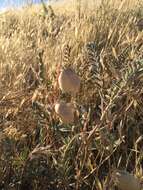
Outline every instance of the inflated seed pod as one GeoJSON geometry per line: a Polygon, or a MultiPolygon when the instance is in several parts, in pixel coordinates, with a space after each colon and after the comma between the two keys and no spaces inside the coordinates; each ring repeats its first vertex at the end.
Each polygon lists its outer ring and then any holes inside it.
{"type": "Polygon", "coordinates": [[[140,32],[141,31],[143,30],[143,18],[142,18],[138,21],[137,26],[140,32]]]}
{"type": "Polygon", "coordinates": [[[69,68],[67,68],[61,71],[61,72],[58,80],[60,89],[64,92],[68,93],[72,93],[70,94],[74,95],[79,91],[80,87],[80,79],[73,69],[69,68]]]}
{"type": "Polygon", "coordinates": [[[118,186],[119,189],[124,190],[140,190],[140,184],[138,179],[136,178],[131,174],[126,171],[122,170],[115,170],[112,175],[114,183],[118,186]]]}
{"type": "Polygon", "coordinates": [[[57,102],[55,105],[55,111],[58,115],[63,123],[68,124],[69,124],[74,122],[74,108],[72,104],[63,102],[62,100],[61,102],[57,102]]]}

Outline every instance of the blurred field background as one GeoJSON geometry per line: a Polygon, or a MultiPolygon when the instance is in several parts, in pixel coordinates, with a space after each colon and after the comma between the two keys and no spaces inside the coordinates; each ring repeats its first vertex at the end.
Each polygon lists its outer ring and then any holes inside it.
{"type": "Polygon", "coordinates": [[[0,189],[9,190],[93,190],[141,190],[143,181],[143,64],[143,0],[101,0],[100,2],[95,0],[64,0],[55,2],[36,4],[28,3],[20,8],[12,8],[0,13],[0,189]],[[72,67],[80,78],[81,82],[80,90],[73,98],[71,94],[64,93],[59,89],[58,78],[62,67],[72,67]],[[54,110],[55,103],[60,100],[68,102],[72,102],[74,109],[74,123],[64,124],[54,110]]]}

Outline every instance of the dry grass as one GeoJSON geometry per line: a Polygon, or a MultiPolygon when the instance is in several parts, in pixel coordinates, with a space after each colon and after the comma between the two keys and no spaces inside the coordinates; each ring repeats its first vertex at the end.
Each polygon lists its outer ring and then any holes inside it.
{"type": "MultiPolygon", "coordinates": [[[[113,170],[118,171],[126,170],[130,173],[137,177],[141,186],[143,179],[143,170],[142,166],[143,152],[142,148],[143,140],[143,32],[141,26],[138,29],[139,23],[143,17],[143,2],[138,0],[109,1],[105,0],[99,5],[95,1],[89,2],[82,0],[66,2],[64,1],[60,4],[56,3],[49,7],[35,6],[26,7],[21,10],[13,10],[0,14],[0,127],[0,189],[17,190],[42,190],[59,190],[63,189],[102,190],[108,189],[114,190],[118,189],[117,185],[114,181],[113,170]],[[69,94],[62,93],[59,87],[58,80],[61,69],[65,66],[72,66],[80,78],[81,82],[80,90],[74,98],[69,94]],[[55,104],[58,100],[67,102],[70,105],[74,104],[75,113],[74,124],[67,124],[61,123],[59,118],[54,109],[55,104]]],[[[125,178],[124,183],[128,183],[125,178]]],[[[123,187],[121,183],[119,187],[123,187]]]]}

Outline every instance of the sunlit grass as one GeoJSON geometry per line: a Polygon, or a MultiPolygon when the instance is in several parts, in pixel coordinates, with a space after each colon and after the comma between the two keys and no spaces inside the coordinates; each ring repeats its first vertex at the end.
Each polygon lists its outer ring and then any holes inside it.
{"type": "Polygon", "coordinates": [[[73,0],[53,3],[50,6],[46,4],[35,5],[31,4],[20,9],[12,9],[0,14],[0,130],[0,187],[4,189],[25,189],[42,190],[52,189],[56,190],[65,189],[102,190],[123,187],[122,182],[129,184],[128,178],[132,179],[138,189],[142,182],[142,138],[143,132],[142,128],[143,108],[143,47],[142,43],[143,35],[141,23],[143,16],[143,6],[142,1],[125,0],[121,1],[105,0],[101,2],[93,0],[89,1],[83,0],[73,0]]]}

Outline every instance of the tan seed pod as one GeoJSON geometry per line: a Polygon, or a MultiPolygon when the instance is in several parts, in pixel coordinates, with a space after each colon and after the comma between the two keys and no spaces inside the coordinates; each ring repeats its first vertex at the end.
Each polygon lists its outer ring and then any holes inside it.
{"type": "Polygon", "coordinates": [[[139,20],[137,24],[137,26],[140,32],[141,31],[143,30],[143,18],[139,20]]]}
{"type": "Polygon", "coordinates": [[[140,190],[140,184],[138,179],[136,178],[131,174],[126,171],[122,170],[115,170],[112,175],[114,183],[122,190],[140,190]]]}
{"type": "Polygon", "coordinates": [[[72,93],[70,94],[74,95],[79,91],[80,87],[80,80],[78,76],[74,71],[73,69],[69,68],[66,69],[61,72],[58,80],[60,89],[64,92],[68,93],[72,93]]]}
{"type": "Polygon", "coordinates": [[[63,102],[62,100],[61,102],[57,102],[55,105],[55,111],[59,116],[63,123],[68,124],[73,123],[74,121],[74,108],[72,104],[63,102]]]}

